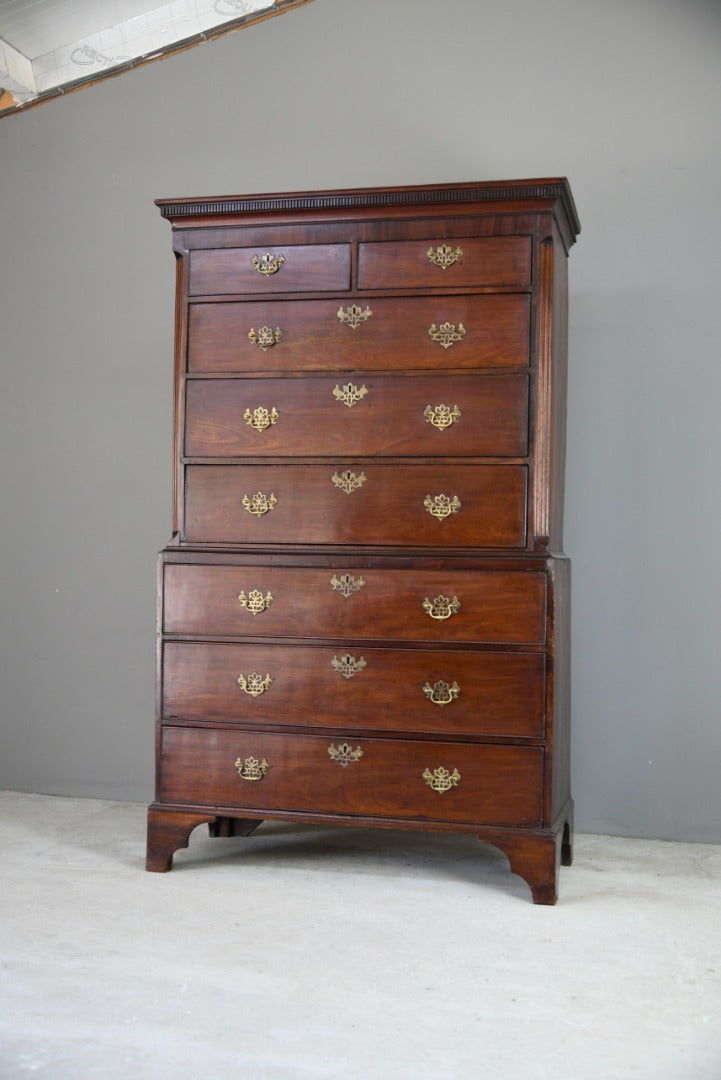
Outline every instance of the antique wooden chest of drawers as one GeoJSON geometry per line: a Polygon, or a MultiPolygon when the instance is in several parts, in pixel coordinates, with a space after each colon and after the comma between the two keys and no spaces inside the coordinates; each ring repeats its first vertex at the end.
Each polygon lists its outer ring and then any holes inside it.
{"type": "Polygon", "coordinates": [[[562,548],[566,357],[566,256],[580,228],[567,181],[546,180],[158,201],[172,225],[177,260],[174,537],[159,558],[157,789],[148,820],[148,870],[166,871],[196,825],[208,822],[212,836],[247,835],[265,819],[454,831],[500,846],[540,903],[555,903],[559,862],[570,863],[572,823],[569,771],[569,565],[562,548]]]}

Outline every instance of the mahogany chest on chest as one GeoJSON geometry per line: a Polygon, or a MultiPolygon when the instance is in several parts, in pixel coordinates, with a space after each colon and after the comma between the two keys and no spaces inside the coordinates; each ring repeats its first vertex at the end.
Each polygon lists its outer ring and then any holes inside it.
{"type": "Polygon", "coordinates": [[[247,835],[265,819],[467,832],[502,849],[540,903],[555,903],[559,862],[570,863],[572,820],[569,773],[569,564],[562,552],[567,303],[566,260],[580,227],[567,180],[545,180],[158,201],[172,225],[177,259],[174,536],[159,558],[157,789],[148,817],[148,870],[166,871],[196,825],[208,822],[212,836],[247,835]]]}

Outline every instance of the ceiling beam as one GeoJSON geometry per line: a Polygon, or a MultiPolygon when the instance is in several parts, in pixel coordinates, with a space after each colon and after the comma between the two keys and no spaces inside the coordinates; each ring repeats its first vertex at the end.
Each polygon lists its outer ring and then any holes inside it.
{"type": "Polygon", "coordinates": [[[21,102],[34,98],[37,94],[37,86],[31,60],[18,50],[0,38],[0,86],[11,92],[15,99],[21,102]]]}

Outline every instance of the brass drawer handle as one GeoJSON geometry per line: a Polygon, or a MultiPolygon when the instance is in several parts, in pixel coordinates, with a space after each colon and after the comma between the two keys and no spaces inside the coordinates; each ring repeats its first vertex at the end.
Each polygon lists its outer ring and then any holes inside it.
{"type": "Polygon", "coordinates": [[[337,316],[341,323],[348,325],[351,329],[355,329],[373,315],[372,310],[367,306],[363,310],[359,305],[354,304],[344,308],[342,307],[338,309],[337,316]]]}
{"type": "Polygon", "coordinates": [[[433,407],[430,405],[426,406],[423,414],[427,421],[439,430],[444,430],[460,420],[462,413],[457,405],[451,406],[444,404],[440,404],[433,407]]]}
{"type": "Polygon", "coordinates": [[[363,472],[356,474],[350,470],[346,470],[340,473],[335,472],[331,478],[335,486],[347,494],[350,494],[360,488],[366,482],[367,478],[363,472]]]}
{"type": "Polygon", "coordinates": [[[347,741],[337,746],[331,744],[328,748],[328,753],[332,761],[339,763],[342,768],[347,768],[350,763],[357,762],[363,755],[363,751],[360,746],[356,747],[354,751],[347,741]]]}
{"type": "Polygon", "coordinates": [[[285,256],[281,254],[277,256],[267,251],[263,256],[254,255],[251,261],[252,265],[258,272],[266,277],[277,273],[285,262],[285,256]]]}
{"type": "Polygon", "coordinates": [[[335,591],[340,592],[344,597],[348,598],[354,593],[360,590],[365,584],[365,579],[361,576],[357,579],[348,573],[340,575],[340,578],[335,575],[330,579],[331,588],[335,591]]]}
{"type": "Polygon", "coordinates": [[[449,322],[445,322],[438,326],[434,323],[428,328],[428,333],[431,338],[445,349],[447,349],[457,342],[462,340],[466,333],[466,329],[461,322],[457,326],[449,322]]]}
{"type": "Polygon", "coordinates": [[[261,326],[256,333],[255,328],[251,328],[248,334],[248,338],[252,344],[258,346],[263,352],[270,348],[279,343],[283,336],[282,332],[278,326],[275,330],[268,326],[261,326]]]}
{"type": "Polygon", "coordinates": [[[446,244],[440,244],[434,249],[432,246],[428,248],[426,254],[430,262],[444,271],[463,256],[463,252],[459,245],[453,250],[451,246],[446,244]]]}
{"type": "Polygon", "coordinates": [[[331,666],[346,679],[350,679],[363,670],[367,665],[363,657],[356,660],[354,656],[347,653],[340,657],[334,656],[331,661],[331,666]]]}
{"type": "Polygon", "coordinates": [[[350,382],[341,387],[337,385],[333,389],[332,393],[338,402],[345,404],[349,408],[351,408],[366,396],[368,391],[365,385],[358,387],[350,382]]]}
{"type": "Polygon", "coordinates": [[[237,681],[242,690],[252,697],[258,697],[267,691],[271,686],[273,681],[271,677],[268,673],[263,677],[259,672],[252,672],[246,676],[242,673],[238,676],[237,681]]]}
{"type": "Polygon", "coordinates": [[[238,757],[235,762],[235,767],[240,778],[252,782],[261,781],[268,771],[269,765],[264,757],[259,761],[255,756],[250,756],[245,759],[238,757]]]}
{"type": "Polygon", "coordinates": [[[440,595],[432,599],[426,597],[421,604],[425,612],[433,619],[440,621],[444,621],[459,612],[461,605],[456,595],[451,599],[443,595],[440,595]]]}
{"type": "Polygon", "coordinates": [[[457,682],[450,684],[443,680],[439,680],[432,685],[427,681],[422,688],[427,699],[438,706],[443,707],[457,699],[460,693],[460,688],[457,682]]]}
{"type": "Polygon", "coordinates": [[[461,775],[455,767],[451,774],[448,769],[441,767],[437,767],[432,773],[428,767],[423,773],[422,777],[426,784],[436,792],[443,793],[458,785],[461,779],[461,775]]]}
{"type": "Polygon", "coordinates": [[[254,615],[261,613],[270,607],[274,599],[272,594],[268,591],[264,596],[261,590],[257,589],[252,589],[247,596],[243,590],[238,596],[238,600],[243,608],[254,615]]]}
{"type": "Polygon", "coordinates": [[[269,410],[261,405],[251,411],[248,407],[244,412],[243,417],[247,425],[260,433],[270,426],[276,424],[279,418],[277,410],[273,407],[269,410]]]}
{"type": "Polygon", "coordinates": [[[460,510],[462,504],[457,496],[448,497],[450,496],[441,493],[433,497],[427,495],[424,499],[423,504],[427,511],[438,520],[441,521],[460,510]]]}
{"type": "Polygon", "coordinates": [[[259,518],[270,511],[277,504],[277,499],[273,493],[266,495],[259,491],[251,496],[244,494],[241,501],[244,508],[251,514],[259,518]]]}

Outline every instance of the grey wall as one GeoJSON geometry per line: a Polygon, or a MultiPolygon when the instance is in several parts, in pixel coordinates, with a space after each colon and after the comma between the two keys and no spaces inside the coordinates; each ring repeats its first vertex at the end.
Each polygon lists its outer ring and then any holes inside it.
{"type": "Polygon", "coordinates": [[[719,492],[721,372],[719,150],[721,7],[713,0],[507,0],[315,1],[304,8],[0,123],[0,432],[2,583],[0,618],[0,787],[29,791],[151,800],[155,557],[170,528],[173,275],[170,231],[153,206],[154,197],[559,175],[570,176],[584,228],[571,257],[570,382],[566,549],[574,558],[574,785],[581,830],[721,841],[719,689],[719,492]]]}

